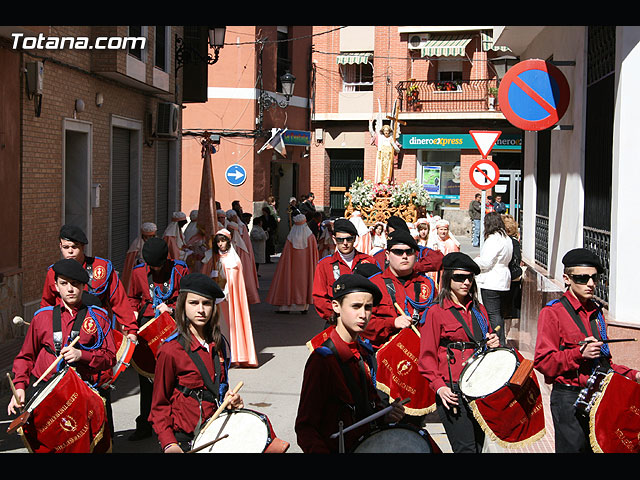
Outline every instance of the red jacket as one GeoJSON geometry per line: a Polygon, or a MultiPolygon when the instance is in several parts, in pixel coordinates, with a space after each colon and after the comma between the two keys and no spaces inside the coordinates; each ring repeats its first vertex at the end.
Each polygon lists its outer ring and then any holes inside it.
{"type": "MultiPolygon", "coordinates": [[[[139,320],[143,317],[151,318],[155,317],[153,301],[150,291],[149,277],[150,269],[146,263],[140,263],[132,271],[128,294],[129,301],[132,309],[137,312],[139,320]]],[[[174,308],[179,294],[180,282],[183,276],[187,275],[189,271],[185,263],[178,260],[167,260],[171,265],[166,287],[162,284],[154,282],[154,289],[159,289],[164,300],[157,298],[157,304],[164,303],[169,307],[174,308]]]]}
{"type": "MultiPolygon", "coordinates": [[[[444,299],[442,306],[438,303],[429,309],[424,323],[420,329],[420,350],[418,362],[418,368],[429,382],[435,393],[441,387],[450,382],[446,346],[441,344],[442,341],[459,342],[470,342],[464,328],[449,309],[453,307],[457,309],[471,332],[473,332],[473,322],[477,320],[471,314],[471,301],[466,306],[467,310],[448,299],[444,299]]],[[[463,367],[463,362],[473,355],[474,349],[461,350],[457,349],[451,349],[455,360],[450,364],[451,370],[451,381],[457,382],[463,367]]],[[[488,315],[483,305],[479,305],[479,312],[485,320],[488,333],[493,332],[488,322],[488,315]]]]}
{"type": "Polygon", "coordinates": [[[391,282],[395,293],[395,301],[407,316],[411,317],[415,314],[420,322],[424,321],[427,306],[432,305],[437,295],[437,290],[433,281],[422,274],[415,271],[403,281],[397,277],[387,268],[383,273],[377,274],[369,278],[381,291],[383,295],[380,304],[374,307],[370,321],[362,337],[370,340],[375,347],[380,347],[394,335],[400,331],[394,324],[395,320],[400,314],[395,306],[386,282],[391,282]]]}
{"type": "MultiPolygon", "coordinates": [[[[163,343],[159,350],[153,384],[152,404],[149,419],[163,449],[170,443],[176,443],[175,432],[181,431],[187,434],[193,434],[200,416],[199,401],[191,396],[187,396],[176,388],[177,384],[190,389],[204,388],[204,382],[200,373],[193,361],[177,340],[173,339],[163,343]]],[[[211,378],[215,383],[215,373],[213,352],[215,348],[214,344],[208,344],[208,352],[193,335],[191,341],[191,350],[201,357],[211,378]]],[[[220,389],[218,393],[221,402],[228,388],[227,372],[228,360],[220,353],[220,389]]],[[[203,423],[217,410],[217,403],[203,400],[203,423]]]]}
{"type": "MultiPolygon", "coordinates": [[[[419,257],[414,267],[414,271],[419,273],[434,272],[439,272],[442,268],[442,260],[444,256],[442,252],[425,247],[420,247],[420,252],[419,257]]],[[[380,250],[373,256],[380,269],[384,271],[387,268],[386,263],[386,250],[380,250]]]]}
{"type": "MultiPolygon", "coordinates": [[[[343,420],[343,429],[361,419],[354,419],[353,415],[355,402],[345,380],[340,364],[341,361],[353,372],[354,378],[359,378],[356,364],[358,356],[363,359],[372,354],[361,342],[351,345],[344,342],[337,333],[334,327],[328,327],[329,336],[336,348],[338,358],[325,346],[317,346],[309,357],[305,367],[299,405],[295,425],[298,444],[304,453],[337,453],[339,449],[338,437],[331,440],[330,435],[339,431],[339,422],[343,420]]],[[[365,425],[345,434],[345,450],[349,451],[361,435],[369,431],[369,426],[365,425]]],[[[366,366],[368,398],[375,402],[374,411],[382,408],[368,366],[366,366]]]]}
{"type": "Polygon", "coordinates": [[[319,260],[314,274],[313,293],[313,297],[314,305],[320,317],[326,320],[332,317],[333,311],[331,306],[332,294],[332,285],[339,276],[345,274],[351,274],[358,263],[375,263],[375,260],[370,255],[355,251],[355,253],[351,268],[342,259],[338,251],[333,254],[326,256],[319,260]]]}
{"type": "MultiPolygon", "coordinates": [[[[86,257],[82,267],[87,268],[87,262],[91,263],[91,277],[90,284],[85,288],[100,299],[103,308],[107,310],[111,316],[115,315],[117,322],[124,327],[127,334],[137,332],[138,326],[133,311],[130,306],[126,291],[110,261],[99,257],[86,257]]],[[[55,272],[49,267],[42,292],[41,307],[54,306],[60,297],[55,286],[55,272]]]]}
{"type": "MultiPolygon", "coordinates": [[[[113,334],[111,330],[107,312],[99,307],[91,307],[81,325],[79,332],[79,340],[75,347],[80,349],[82,353],[81,359],[74,366],[81,378],[92,385],[96,383],[99,373],[114,367],[116,360],[116,352],[113,334]],[[87,350],[82,349],[79,345],[87,346],[87,350]]],[[[26,389],[30,382],[30,375],[39,378],[53,362],[56,358],[53,337],[53,307],[45,307],[36,312],[29,326],[22,347],[13,364],[14,382],[16,388],[26,389]]],[[[70,344],[68,340],[78,310],[69,311],[62,305],[62,301],[58,299],[58,303],[61,307],[61,327],[63,346],[70,344]]],[[[48,380],[56,373],[55,369],[43,379],[48,380]]]]}
{"type": "MultiPolygon", "coordinates": [[[[534,367],[545,376],[545,383],[551,383],[557,382],[567,385],[585,387],[592,371],[593,361],[583,358],[577,343],[592,334],[589,318],[598,313],[598,307],[595,302],[589,301],[584,305],[570,292],[566,292],[563,296],[567,299],[580,318],[588,335],[584,334],[560,301],[556,302],[544,307],[540,312],[538,320],[536,344],[534,358],[534,367]]],[[[637,371],[630,368],[611,363],[612,370],[634,380],[637,371]]],[[[598,339],[597,334],[592,335],[598,339]]]]}

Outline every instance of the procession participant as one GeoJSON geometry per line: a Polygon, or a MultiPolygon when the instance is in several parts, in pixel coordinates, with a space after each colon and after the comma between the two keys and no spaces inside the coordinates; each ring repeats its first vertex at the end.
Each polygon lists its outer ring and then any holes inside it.
{"type": "Polygon", "coordinates": [[[167,243],[169,247],[169,258],[171,259],[184,260],[184,253],[183,249],[185,242],[182,227],[187,224],[186,214],[183,212],[173,212],[171,221],[165,230],[162,237],[167,243]]]}
{"type": "MultiPolygon", "coordinates": [[[[88,242],[86,235],[80,228],[73,225],[65,225],[60,229],[59,240],[59,247],[63,258],[77,260],[89,274],[89,281],[85,288],[90,293],[98,297],[102,307],[109,312],[109,319],[115,317],[116,322],[133,343],[137,340],[138,325],[133,311],[130,306],[126,291],[110,260],[99,257],[92,257],[85,255],[85,249],[88,242]]],[[[40,307],[55,306],[60,295],[55,287],[54,272],[50,266],[45,279],[40,307]]],[[[112,328],[116,327],[112,321],[112,328]]]]}
{"type": "Polygon", "coordinates": [[[454,453],[478,453],[482,451],[484,439],[484,433],[467,403],[458,392],[457,383],[465,362],[485,340],[487,348],[494,348],[500,346],[498,336],[492,332],[486,311],[477,298],[477,288],[474,278],[480,271],[478,266],[466,253],[454,252],[444,256],[442,279],[436,305],[429,308],[425,321],[420,330],[421,335],[418,368],[436,393],[437,410],[454,453]]]}
{"type": "Polygon", "coordinates": [[[236,252],[240,259],[242,267],[246,290],[246,293],[249,304],[255,304],[260,303],[260,299],[258,291],[259,285],[255,263],[255,258],[249,233],[246,225],[240,220],[236,211],[232,209],[226,212],[226,216],[227,220],[225,228],[232,233],[232,243],[236,252]]]}
{"type": "Polygon", "coordinates": [[[608,372],[611,368],[615,372],[640,383],[640,372],[622,365],[614,364],[607,344],[601,341],[607,339],[606,326],[601,306],[594,300],[596,286],[603,268],[598,256],[586,248],[577,248],[566,253],[562,260],[564,267],[563,279],[567,289],[560,299],[551,302],[541,310],[538,320],[537,337],[534,358],[534,368],[544,375],[546,383],[551,384],[551,409],[555,433],[555,451],[559,453],[591,452],[588,416],[582,416],[573,405],[594,371],[608,372]]]}
{"type": "Polygon", "coordinates": [[[354,225],[358,233],[354,246],[356,250],[366,254],[370,254],[372,249],[372,243],[371,234],[369,229],[364,222],[360,211],[356,210],[351,215],[349,219],[354,225]]]}
{"type": "Polygon", "coordinates": [[[375,347],[380,347],[391,337],[402,329],[415,325],[421,325],[424,321],[427,309],[432,305],[437,294],[435,282],[423,273],[416,271],[417,257],[419,250],[419,246],[413,237],[403,230],[396,230],[390,234],[387,240],[386,260],[388,267],[379,277],[378,282],[384,283],[382,302],[374,310],[371,321],[362,336],[370,340],[375,347]],[[403,313],[398,312],[399,307],[403,313]]]}
{"type": "Polygon", "coordinates": [[[354,245],[358,234],[356,227],[348,219],[340,218],[335,220],[333,228],[334,232],[333,238],[336,244],[336,251],[331,255],[326,256],[319,260],[315,270],[313,286],[313,303],[320,317],[328,321],[333,316],[332,299],[332,285],[341,274],[353,273],[353,268],[361,263],[375,263],[373,257],[356,250],[354,245]]]}
{"type": "MultiPolygon", "coordinates": [[[[312,352],[306,363],[295,426],[298,444],[304,453],[339,453],[340,440],[330,438],[338,429],[341,420],[345,428],[365,418],[385,407],[374,385],[375,363],[372,351],[360,337],[370,319],[372,310],[381,300],[381,292],[371,281],[358,274],[341,275],[332,285],[332,323],[336,325],[330,332],[327,340],[312,352]]],[[[346,451],[350,450],[361,435],[373,428],[370,423],[344,434],[344,446],[346,451]]],[[[404,415],[404,408],[401,403],[394,401],[392,410],[385,415],[384,421],[388,423],[400,421],[404,415]]]]}
{"type": "MultiPolygon", "coordinates": [[[[442,263],[443,253],[424,246],[419,246],[419,253],[415,268],[416,271],[425,273],[430,272],[439,272],[442,267],[442,263]]],[[[397,230],[403,230],[410,235],[410,230],[405,221],[401,218],[397,216],[390,216],[387,222],[387,236],[397,230]]],[[[386,250],[381,250],[374,255],[374,258],[379,267],[384,271],[388,266],[386,250]]]]}
{"type": "Polygon", "coordinates": [[[320,233],[319,237],[317,241],[319,254],[319,258],[322,258],[328,255],[332,255],[336,249],[336,245],[333,239],[333,227],[334,219],[326,219],[321,223],[320,228],[320,233]]]}
{"type": "Polygon", "coordinates": [[[196,234],[198,230],[197,228],[198,210],[192,210],[189,215],[189,222],[184,229],[183,234],[185,243],[188,243],[192,236],[196,234]]]}
{"type": "Polygon", "coordinates": [[[460,251],[460,243],[450,231],[450,222],[444,219],[440,219],[435,222],[436,235],[432,236],[430,241],[429,248],[439,251],[446,256],[448,253],[460,251]]]}
{"type": "Polygon", "coordinates": [[[378,251],[386,249],[386,245],[385,224],[381,222],[376,222],[370,229],[372,241],[372,247],[371,256],[375,255],[378,251]]]}
{"type": "Polygon", "coordinates": [[[416,221],[415,225],[418,232],[418,237],[416,240],[419,245],[424,247],[428,246],[428,242],[430,230],[430,224],[428,218],[420,218],[416,221]]]}
{"type": "Polygon", "coordinates": [[[200,429],[223,401],[229,400],[229,408],[244,408],[242,398],[229,389],[229,360],[224,338],[221,333],[219,321],[220,313],[216,303],[225,296],[222,289],[209,277],[198,272],[183,277],[175,309],[176,333],[159,348],[153,386],[153,396],[149,420],[158,438],[162,451],[166,453],[181,453],[189,450],[200,429]]]}
{"type": "MultiPolygon", "coordinates": [[[[26,395],[27,388],[42,376],[60,354],[63,358],[56,368],[41,380],[45,383],[50,380],[63,364],[73,366],[80,377],[90,385],[95,385],[99,379],[100,373],[113,367],[116,362],[115,345],[107,311],[95,305],[97,299],[83,290],[89,281],[89,275],[78,261],[71,259],[62,259],[55,263],[50,269],[53,274],[54,287],[59,295],[54,305],[41,308],[35,313],[27,331],[23,344],[13,363],[14,384],[18,400],[13,395],[7,409],[9,414],[16,414],[16,408],[23,406],[26,397],[32,395],[33,391],[26,395]],[[80,336],[76,346],[69,346],[76,336],[80,336]]],[[[113,426],[109,397],[101,388],[100,393],[105,399],[109,424],[113,433],[113,426]]]]}
{"type": "Polygon", "coordinates": [[[157,232],[157,226],[153,223],[147,222],[142,224],[139,236],[133,241],[128,250],[126,256],[124,266],[120,275],[120,279],[126,291],[128,290],[132,269],[140,263],[144,262],[142,255],[142,248],[146,240],[155,236],[157,232]]]}
{"type": "MultiPolygon", "coordinates": [[[[181,281],[189,272],[185,262],[169,259],[168,244],[161,238],[151,238],[144,245],[142,251],[144,262],[136,266],[133,271],[128,293],[130,304],[136,315],[140,327],[165,311],[173,317],[181,281]]],[[[150,379],[138,372],[140,389],[139,404],[140,414],[136,419],[136,430],[128,437],[132,442],[146,438],[152,435],[152,429],[147,419],[149,414],[151,404],[152,386],[150,379]]]]}
{"type": "Polygon", "coordinates": [[[231,239],[231,234],[226,228],[218,231],[214,238],[213,248],[215,269],[212,273],[225,294],[225,299],[219,304],[222,318],[221,325],[224,334],[228,333],[230,344],[230,355],[232,364],[244,367],[258,367],[258,362],[253,337],[250,311],[241,261],[234,248],[231,239]]]}
{"type": "Polygon", "coordinates": [[[277,307],[276,312],[284,313],[295,312],[307,313],[309,304],[313,304],[313,285],[315,269],[318,262],[318,252],[316,239],[307,225],[306,218],[302,213],[294,217],[294,225],[288,235],[266,298],[266,302],[277,307]]]}

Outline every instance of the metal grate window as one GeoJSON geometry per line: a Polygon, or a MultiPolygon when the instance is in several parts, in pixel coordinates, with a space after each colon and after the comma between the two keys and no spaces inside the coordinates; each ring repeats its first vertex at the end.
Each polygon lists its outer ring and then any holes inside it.
{"type": "Polygon", "coordinates": [[[116,270],[121,271],[124,265],[126,254],[129,247],[130,203],[130,131],[122,128],[113,128],[113,148],[111,194],[111,251],[110,258],[116,270]]]}
{"type": "Polygon", "coordinates": [[[583,229],[583,243],[584,247],[594,252],[601,260],[604,271],[601,277],[601,281],[597,284],[595,294],[598,300],[607,306],[609,302],[609,289],[610,267],[609,259],[610,255],[610,232],[585,226],[583,229]]]}

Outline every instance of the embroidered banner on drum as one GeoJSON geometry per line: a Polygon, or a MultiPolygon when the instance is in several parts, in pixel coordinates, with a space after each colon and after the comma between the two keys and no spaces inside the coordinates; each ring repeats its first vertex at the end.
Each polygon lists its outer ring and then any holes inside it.
{"type": "Polygon", "coordinates": [[[104,399],[84,382],[73,369],[69,369],[51,380],[42,391],[37,394],[36,401],[28,421],[21,429],[20,433],[28,449],[35,453],[107,453],[111,451],[111,439],[107,422],[105,403],[104,399]]]}
{"type": "Polygon", "coordinates": [[[590,441],[593,450],[598,453],[640,453],[640,384],[612,371],[602,382],[602,391],[595,401],[589,413],[590,435],[590,441]]]}
{"type": "MultiPolygon", "coordinates": [[[[469,402],[475,417],[486,434],[501,446],[511,448],[518,448],[536,441],[546,434],[544,412],[541,393],[538,381],[533,371],[531,371],[527,380],[523,382],[521,386],[509,383],[494,393],[482,398],[478,398],[469,402]]],[[[522,363],[523,357],[519,352],[515,351],[518,361],[522,363]]]]}
{"type": "Polygon", "coordinates": [[[379,349],[376,354],[377,364],[377,388],[389,395],[392,398],[412,399],[405,406],[405,410],[408,415],[418,416],[433,412],[436,408],[435,401],[435,393],[431,388],[428,381],[422,376],[418,369],[418,359],[420,348],[420,334],[414,327],[403,329],[379,349]]]}
{"type": "Polygon", "coordinates": [[[153,379],[158,351],[163,342],[169,338],[176,329],[176,325],[175,320],[166,312],[164,312],[157,317],[145,323],[138,332],[138,344],[133,353],[132,360],[132,364],[135,370],[142,375],[147,377],[153,379]]]}

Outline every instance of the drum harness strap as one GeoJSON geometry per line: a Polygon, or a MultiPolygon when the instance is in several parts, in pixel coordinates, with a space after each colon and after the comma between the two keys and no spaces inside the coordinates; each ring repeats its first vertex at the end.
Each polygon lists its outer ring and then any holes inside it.
{"type": "Polygon", "coordinates": [[[154,310],[154,318],[159,317],[159,312],[156,310],[159,305],[169,299],[174,292],[175,284],[175,276],[177,272],[175,260],[172,268],[170,276],[165,282],[164,280],[162,287],[156,286],[153,278],[152,271],[149,269],[147,280],[149,287],[150,300],[147,300],[138,311],[138,318],[141,318],[149,305],[152,305],[154,310]]]}
{"type": "MultiPolygon", "coordinates": [[[[220,397],[220,387],[221,367],[219,354],[217,348],[213,353],[212,357],[215,374],[215,382],[211,377],[201,357],[188,346],[185,338],[181,335],[177,334],[177,340],[191,359],[199,371],[204,383],[205,388],[201,388],[191,389],[180,384],[176,384],[175,388],[187,397],[191,397],[197,400],[199,404],[199,419],[193,434],[193,438],[197,437],[202,426],[203,418],[203,409],[202,404],[203,400],[209,401],[218,405],[220,397]]],[[[226,356],[223,339],[222,352],[226,360],[226,356]]],[[[165,340],[169,341],[173,336],[165,340]]],[[[225,371],[228,371],[228,364],[227,367],[225,371]]]]}
{"type": "MultiPolygon", "coordinates": [[[[341,275],[339,265],[339,261],[337,260],[331,263],[333,272],[334,280],[337,280],[340,276],[341,275]]],[[[352,270],[358,265],[362,262],[363,259],[359,259],[358,262],[353,265],[352,270]]]]}
{"type": "MultiPolygon", "coordinates": [[[[414,290],[415,300],[409,297],[409,295],[405,295],[405,301],[404,310],[407,316],[411,317],[413,325],[421,325],[424,323],[428,309],[434,304],[433,301],[435,293],[435,285],[432,279],[425,276],[423,277],[431,283],[431,293],[428,299],[424,301],[420,301],[421,287],[421,282],[414,282],[414,290]],[[407,305],[412,305],[413,310],[413,314],[410,316],[407,305]]],[[[394,304],[397,304],[396,295],[396,290],[392,280],[388,278],[383,278],[387,290],[394,304]]]]}
{"type": "MultiPolygon", "coordinates": [[[[373,413],[374,402],[368,397],[369,387],[363,358],[358,359],[357,363],[359,374],[359,387],[351,369],[348,365],[341,361],[334,343],[329,337],[322,345],[330,350],[336,359],[343,373],[345,381],[355,403],[355,405],[346,404],[351,410],[354,422],[367,417],[373,413]]],[[[376,366],[375,358],[371,354],[367,360],[372,374],[375,372],[376,366]]]]}

